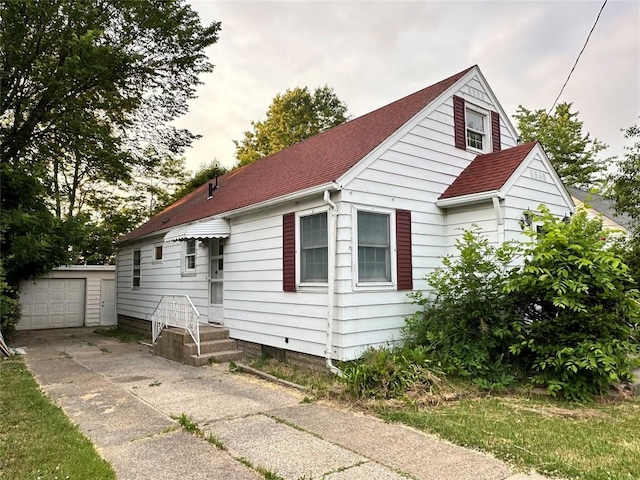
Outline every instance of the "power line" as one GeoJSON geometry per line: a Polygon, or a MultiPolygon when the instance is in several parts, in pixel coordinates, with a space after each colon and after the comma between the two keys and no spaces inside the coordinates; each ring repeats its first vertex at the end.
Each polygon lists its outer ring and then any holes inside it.
{"type": "Polygon", "coordinates": [[[563,92],[571,76],[574,71],[581,56],[584,51],[595,28],[598,22],[602,12],[608,0],[605,0],[588,35],[584,44],[576,59],[576,60],[571,70],[558,95],[553,104],[547,113],[549,116],[555,106],[563,92]]]}

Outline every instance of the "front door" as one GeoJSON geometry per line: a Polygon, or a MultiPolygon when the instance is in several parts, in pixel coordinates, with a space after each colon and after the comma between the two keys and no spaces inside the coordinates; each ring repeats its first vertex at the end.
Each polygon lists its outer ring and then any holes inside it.
{"type": "Polygon", "coordinates": [[[223,256],[224,244],[224,239],[212,238],[209,244],[210,259],[209,290],[209,311],[208,322],[222,324],[224,319],[223,306],[223,271],[224,263],[223,256]]]}

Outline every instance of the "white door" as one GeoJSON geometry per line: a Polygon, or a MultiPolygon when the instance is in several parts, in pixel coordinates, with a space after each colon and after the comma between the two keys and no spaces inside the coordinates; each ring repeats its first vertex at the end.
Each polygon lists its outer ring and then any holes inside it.
{"type": "Polygon", "coordinates": [[[23,283],[20,299],[22,307],[21,321],[16,325],[16,329],[22,330],[56,328],[79,327],[84,326],[85,298],[85,279],[40,279],[23,283]]]}
{"type": "Polygon", "coordinates": [[[101,300],[100,321],[100,325],[116,325],[116,313],[115,290],[115,279],[101,279],[101,300]]]}
{"type": "Polygon", "coordinates": [[[222,324],[224,319],[223,306],[223,277],[224,261],[223,257],[224,245],[224,239],[212,238],[209,242],[210,261],[209,284],[209,310],[208,321],[211,323],[217,323],[222,324]]]}

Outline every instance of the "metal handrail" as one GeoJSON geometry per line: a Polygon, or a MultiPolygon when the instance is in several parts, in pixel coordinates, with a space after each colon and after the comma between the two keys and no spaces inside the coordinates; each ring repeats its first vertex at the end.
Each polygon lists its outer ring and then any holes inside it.
{"type": "Polygon", "coordinates": [[[164,295],[159,302],[152,316],[151,314],[153,343],[155,343],[163,328],[169,326],[186,329],[189,333],[197,346],[197,353],[200,357],[199,313],[188,295],[164,295]]]}

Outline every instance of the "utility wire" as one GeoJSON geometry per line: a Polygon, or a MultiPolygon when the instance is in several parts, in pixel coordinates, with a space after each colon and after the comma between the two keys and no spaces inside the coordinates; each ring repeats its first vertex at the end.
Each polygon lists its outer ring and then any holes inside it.
{"type": "Polygon", "coordinates": [[[547,113],[549,116],[558,101],[571,77],[571,76],[574,71],[581,56],[584,51],[595,28],[598,22],[602,12],[608,0],[605,0],[590,31],[582,48],[578,55],[576,60],[571,70],[558,95],[553,104],[547,113]]]}

